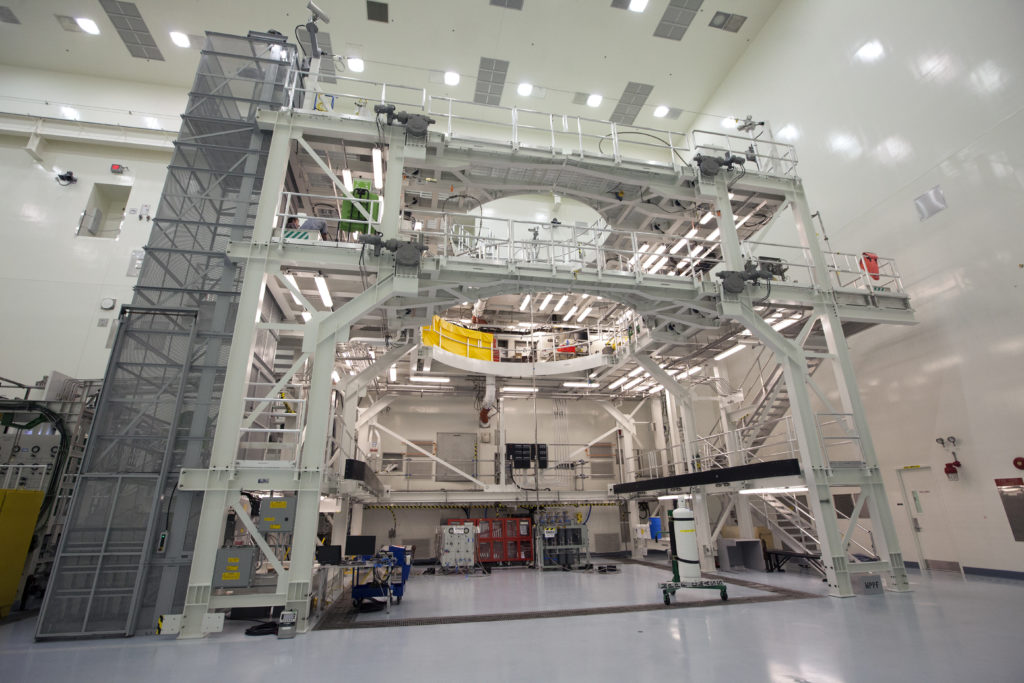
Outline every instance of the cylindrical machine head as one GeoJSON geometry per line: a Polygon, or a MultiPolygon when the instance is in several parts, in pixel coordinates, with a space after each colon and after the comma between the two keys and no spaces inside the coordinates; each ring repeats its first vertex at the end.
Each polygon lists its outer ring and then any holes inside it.
{"type": "Polygon", "coordinates": [[[675,550],[680,578],[685,579],[697,579],[701,578],[700,566],[694,512],[684,507],[677,507],[672,512],[672,531],[675,542],[675,550]]]}

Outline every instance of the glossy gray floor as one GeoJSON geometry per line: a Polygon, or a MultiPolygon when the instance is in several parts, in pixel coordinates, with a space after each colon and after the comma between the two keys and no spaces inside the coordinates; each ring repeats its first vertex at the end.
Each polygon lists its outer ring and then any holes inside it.
{"type": "MultiPolygon", "coordinates": [[[[0,680],[100,682],[164,680],[234,682],[399,679],[422,681],[699,681],[768,681],[834,683],[841,681],[1024,682],[1024,649],[1020,631],[1024,609],[1023,582],[912,575],[914,593],[865,596],[842,600],[827,598],[753,604],[722,604],[715,601],[694,608],[536,620],[313,632],[288,641],[247,637],[236,631],[197,641],[178,641],[155,637],[83,642],[33,643],[31,620],[0,626],[0,680]]],[[[449,579],[470,587],[477,613],[495,612],[494,603],[534,605],[542,591],[544,604],[585,606],[582,601],[603,591],[656,602],[660,596],[647,591],[652,575],[648,567],[626,566],[621,577],[550,574],[531,584],[525,574],[469,579],[457,577],[412,577],[402,609],[416,605],[416,614],[427,614],[430,600],[451,601],[449,579]]],[[[822,586],[813,576],[741,574],[743,578],[820,594],[822,586]]],[[[464,613],[467,604],[461,601],[451,612],[464,613]]]]}

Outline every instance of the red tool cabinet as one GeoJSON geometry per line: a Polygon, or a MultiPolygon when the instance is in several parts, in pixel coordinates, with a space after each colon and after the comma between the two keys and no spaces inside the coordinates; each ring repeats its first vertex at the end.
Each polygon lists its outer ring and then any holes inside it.
{"type": "Polygon", "coordinates": [[[479,528],[476,542],[478,560],[482,563],[520,562],[524,563],[533,562],[533,540],[532,523],[529,518],[458,518],[446,520],[449,525],[462,524],[471,524],[479,528]]]}

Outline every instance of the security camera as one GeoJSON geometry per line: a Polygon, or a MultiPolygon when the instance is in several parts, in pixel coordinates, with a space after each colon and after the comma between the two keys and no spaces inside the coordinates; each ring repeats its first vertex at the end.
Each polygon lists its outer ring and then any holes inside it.
{"type": "Polygon", "coordinates": [[[312,21],[319,20],[326,24],[330,22],[329,17],[311,0],[307,4],[307,9],[309,9],[312,14],[312,21]]]}

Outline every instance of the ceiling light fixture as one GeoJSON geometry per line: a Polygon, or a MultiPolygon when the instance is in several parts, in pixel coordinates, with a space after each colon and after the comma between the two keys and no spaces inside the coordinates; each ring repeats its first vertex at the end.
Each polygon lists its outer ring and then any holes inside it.
{"type": "Polygon", "coordinates": [[[697,366],[692,368],[686,372],[686,376],[691,376],[701,371],[702,367],[703,366],[697,366]]]}
{"type": "Polygon", "coordinates": [[[519,308],[520,311],[524,311],[529,304],[531,299],[531,295],[527,294],[522,301],[519,308]]]}
{"type": "Polygon", "coordinates": [[[573,315],[578,311],[578,305],[573,305],[568,312],[563,318],[563,320],[567,321],[571,319],[573,315]]]}
{"type": "Polygon", "coordinates": [[[722,119],[721,125],[726,128],[732,129],[736,129],[739,124],[739,120],[734,117],[726,117],[722,119]]]}
{"type": "Polygon", "coordinates": [[[533,85],[527,82],[523,82],[518,84],[517,89],[517,93],[521,96],[526,97],[531,95],[533,91],[533,85]]]}
{"type": "Polygon", "coordinates": [[[650,271],[651,274],[655,273],[658,271],[668,262],[669,258],[668,256],[663,256],[654,266],[650,271]]]}
{"type": "Polygon", "coordinates": [[[191,48],[191,43],[187,34],[176,31],[170,31],[169,35],[173,43],[177,46],[183,48],[191,48]]]}
{"type": "Polygon", "coordinates": [[[389,370],[389,379],[392,383],[397,381],[397,365],[392,365],[389,370]]]}
{"type": "Polygon", "coordinates": [[[600,385],[596,383],[567,381],[563,383],[562,387],[579,388],[592,388],[594,389],[599,388],[600,385]]]}
{"type": "Polygon", "coordinates": [[[321,275],[316,275],[314,278],[319,294],[325,306],[329,309],[333,309],[333,301],[327,286],[326,279],[321,275]]]}
{"type": "Polygon", "coordinates": [[[374,187],[379,190],[383,188],[382,150],[378,147],[374,147],[372,151],[372,159],[374,182],[374,187]]]}
{"type": "Polygon", "coordinates": [[[745,345],[739,344],[735,346],[715,356],[714,355],[714,360],[719,361],[724,359],[736,353],[745,348],[745,345]]]}
{"type": "Polygon", "coordinates": [[[714,218],[714,214],[709,211],[701,218],[699,222],[701,225],[705,225],[714,218]]]}
{"type": "Polygon", "coordinates": [[[304,322],[308,322],[312,319],[312,315],[307,311],[305,311],[305,310],[301,312],[301,316],[304,322]]]}
{"type": "Polygon", "coordinates": [[[582,323],[585,318],[592,312],[593,308],[592,306],[589,306],[583,310],[577,318],[577,322],[582,323]]]}
{"type": "Polygon", "coordinates": [[[669,111],[669,107],[663,105],[659,105],[654,109],[653,116],[658,118],[662,118],[666,116],[669,111]]]}
{"type": "Polygon", "coordinates": [[[346,60],[347,62],[347,66],[349,70],[355,73],[359,73],[363,72],[365,68],[365,64],[363,59],[358,57],[350,57],[346,60]]]}
{"type": "Polygon", "coordinates": [[[543,300],[539,308],[539,311],[543,312],[547,306],[550,302],[553,296],[551,293],[548,293],[543,300]]]}
{"type": "Polygon", "coordinates": [[[409,381],[421,383],[437,383],[435,384],[448,383],[451,381],[449,377],[421,376],[410,376],[409,381]]]}
{"type": "Polygon", "coordinates": [[[633,12],[642,13],[646,8],[648,4],[649,0],[630,0],[628,7],[628,10],[633,12]]]}
{"type": "Polygon", "coordinates": [[[534,393],[538,391],[538,388],[533,387],[513,386],[506,386],[501,389],[502,392],[523,393],[534,393]]]}
{"type": "Polygon", "coordinates": [[[643,243],[645,244],[640,245],[638,249],[636,254],[630,259],[628,263],[632,266],[641,255],[651,246],[647,243],[643,243]]]}
{"type": "Polygon", "coordinates": [[[587,98],[586,103],[588,107],[594,108],[599,107],[603,99],[602,95],[598,94],[590,94],[587,98]]]}
{"type": "Polygon", "coordinates": [[[66,119],[75,121],[80,120],[80,114],[77,109],[71,107],[65,106],[61,106],[61,112],[62,116],[66,119]]]}
{"type": "Polygon", "coordinates": [[[772,487],[745,489],[738,490],[738,493],[747,495],[758,494],[768,494],[791,493],[807,492],[809,487],[803,486],[791,486],[789,487],[772,487]]]}
{"type": "Polygon", "coordinates": [[[708,241],[714,241],[719,238],[720,234],[720,229],[716,228],[706,239],[708,241]]]}
{"type": "Polygon", "coordinates": [[[346,168],[342,170],[342,178],[343,184],[346,190],[351,194],[354,190],[354,185],[352,175],[350,169],[346,168]]]}
{"type": "MultiPolygon", "coordinates": [[[[293,275],[289,273],[283,274],[283,278],[295,288],[295,291],[299,289],[296,281],[293,275]]],[[[296,305],[302,306],[302,304],[298,297],[290,289],[289,291],[296,305]]]]}
{"type": "Polygon", "coordinates": [[[613,390],[617,388],[625,382],[629,378],[624,376],[624,377],[620,378],[609,385],[608,388],[609,390],[613,390]]]}
{"type": "Polygon", "coordinates": [[[555,313],[559,312],[562,307],[564,306],[567,301],[568,295],[563,295],[559,300],[553,310],[554,314],[555,313]]]}
{"type": "Polygon", "coordinates": [[[143,118],[148,128],[156,130],[160,130],[161,128],[159,121],[154,117],[150,117],[148,116],[143,118]]]}
{"type": "Polygon", "coordinates": [[[75,21],[80,28],[85,32],[92,35],[97,35],[100,33],[100,29],[94,20],[87,18],[75,18],[75,21]]]}
{"type": "Polygon", "coordinates": [[[627,377],[634,377],[644,371],[642,366],[639,366],[633,370],[629,373],[628,373],[627,377]]]}
{"type": "Polygon", "coordinates": [[[335,384],[336,383],[340,382],[340,376],[337,370],[333,370],[332,373],[332,380],[335,384]]]}
{"type": "Polygon", "coordinates": [[[623,391],[628,391],[630,390],[645,380],[643,377],[639,377],[627,383],[623,388],[623,391]]]}
{"type": "Polygon", "coordinates": [[[873,40],[866,43],[859,48],[855,54],[856,58],[861,61],[867,63],[876,61],[884,56],[885,52],[884,48],[878,40],[873,40]]]}
{"type": "Polygon", "coordinates": [[[460,75],[458,72],[450,71],[446,71],[444,74],[444,82],[446,85],[453,86],[458,85],[460,81],[460,75]]]}

